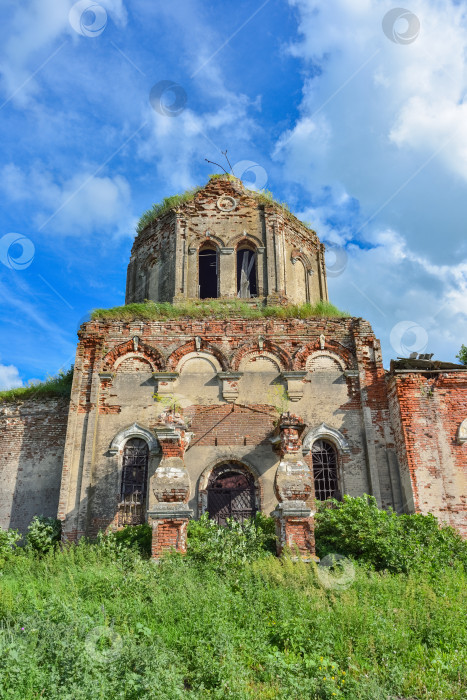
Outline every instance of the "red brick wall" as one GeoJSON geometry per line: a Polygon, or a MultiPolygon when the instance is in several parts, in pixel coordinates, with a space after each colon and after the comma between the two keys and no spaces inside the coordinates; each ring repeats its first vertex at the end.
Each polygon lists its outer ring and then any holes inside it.
{"type": "Polygon", "coordinates": [[[457,438],[458,427],[467,416],[467,373],[455,372],[433,374],[407,373],[393,375],[389,380],[388,389],[406,504],[410,508],[413,500],[413,508],[416,512],[431,513],[458,529],[467,537],[467,443],[459,444],[457,438]]]}
{"type": "Polygon", "coordinates": [[[67,424],[69,400],[52,398],[0,404],[0,527],[5,528],[17,528],[24,532],[32,518],[36,515],[56,517],[57,512],[67,424]]]}

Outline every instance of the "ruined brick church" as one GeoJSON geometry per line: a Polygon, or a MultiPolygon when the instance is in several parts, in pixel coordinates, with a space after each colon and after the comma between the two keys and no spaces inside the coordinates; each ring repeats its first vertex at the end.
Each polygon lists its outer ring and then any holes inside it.
{"type": "Polygon", "coordinates": [[[313,520],[316,499],[372,494],[380,506],[402,512],[430,512],[466,534],[467,408],[467,367],[424,359],[394,360],[388,372],[383,367],[380,346],[367,320],[347,317],[283,318],[258,312],[272,306],[311,303],[328,300],[324,248],[316,234],[281,206],[249,190],[232,177],[214,177],[189,200],[158,216],[136,237],[127,273],[126,304],[148,300],[176,304],[214,298],[227,301],[239,298],[259,313],[255,315],[229,311],[222,317],[177,316],[151,321],[94,319],[80,327],[71,398],[34,399],[0,405],[0,526],[25,528],[35,513],[60,517],[66,540],[145,521],[152,525],[154,557],[169,548],[185,550],[187,521],[206,512],[221,524],[229,517],[241,520],[261,511],[276,518],[279,549],[296,546],[304,558],[314,553],[313,520]]]}

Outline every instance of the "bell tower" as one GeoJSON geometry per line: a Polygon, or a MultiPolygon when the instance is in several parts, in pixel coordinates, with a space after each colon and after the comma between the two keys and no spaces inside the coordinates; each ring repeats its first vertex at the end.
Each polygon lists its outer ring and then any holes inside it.
{"type": "Polygon", "coordinates": [[[235,177],[226,175],[212,177],[204,187],[195,191],[192,198],[156,216],[138,235],[133,245],[127,276],[126,303],[149,301],[178,303],[182,301],[211,298],[256,300],[269,304],[292,304],[313,303],[328,299],[323,245],[314,231],[308,228],[284,207],[263,194],[249,190],[235,177]]]}

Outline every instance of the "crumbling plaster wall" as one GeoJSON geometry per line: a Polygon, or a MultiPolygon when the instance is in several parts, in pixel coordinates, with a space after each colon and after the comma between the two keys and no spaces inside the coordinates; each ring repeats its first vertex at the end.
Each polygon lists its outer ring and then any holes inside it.
{"type": "Polygon", "coordinates": [[[156,219],[135,239],[127,275],[126,303],[148,300],[174,302],[199,298],[198,254],[201,246],[208,244],[216,249],[218,265],[218,297],[237,298],[237,246],[246,244],[256,252],[258,297],[266,297],[272,302],[288,300],[293,303],[315,302],[328,298],[324,264],[324,248],[315,233],[276,204],[262,203],[240,183],[222,179],[213,179],[192,200],[156,219]]]}
{"type": "MultiPolygon", "coordinates": [[[[89,322],[82,329],[77,354],[60,503],[60,517],[66,520],[65,530],[72,537],[110,526],[115,518],[121,480],[121,456],[108,450],[116,434],[135,423],[149,431],[154,431],[165,400],[179,403],[194,435],[184,458],[190,482],[189,505],[198,516],[202,477],[208,467],[228,458],[245,462],[255,474],[261,494],[261,508],[270,513],[275,504],[274,481],[279,458],[272,440],[284,388],[294,399],[287,408],[301,416],[310,430],[317,429],[324,423],[342,436],[347,446],[339,455],[343,491],[355,495],[373,491],[382,505],[394,505],[399,497],[389,480],[387,452],[393,450],[393,440],[387,440],[388,426],[366,430],[364,409],[376,418],[388,410],[383,393],[376,392],[374,384],[384,379],[376,342],[368,324],[360,319],[267,319],[249,320],[237,318],[226,320],[204,320],[182,319],[149,323],[89,322]],[[371,353],[362,351],[371,344],[371,353]]],[[[150,457],[148,507],[154,505],[151,483],[162,455],[155,449],[150,457]]]]}

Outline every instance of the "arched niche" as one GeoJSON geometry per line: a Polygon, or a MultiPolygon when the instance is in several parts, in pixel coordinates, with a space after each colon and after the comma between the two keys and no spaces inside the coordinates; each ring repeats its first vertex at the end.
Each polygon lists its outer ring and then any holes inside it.
{"type": "Polygon", "coordinates": [[[217,376],[219,372],[222,372],[222,367],[219,361],[213,354],[201,351],[202,352],[190,352],[183,356],[177,365],[177,369],[179,376],[175,386],[176,395],[180,398],[182,405],[190,405],[195,404],[202,405],[211,404],[221,400],[220,392],[221,390],[221,384],[217,376]]]}
{"type": "Polygon", "coordinates": [[[243,373],[238,386],[239,390],[238,399],[239,403],[246,404],[268,404],[275,405],[278,400],[278,396],[281,392],[281,389],[284,385],[281,379],[281,365],[277,357],[271,353],[263,351],[261,352],[253,352],[248,354],[241,359],[239,370],[243,373]]]}
{"type": "Polygon", "coordinates": [[[345,369],[345,364],[341,358],[337,354],[327,350],[313,352],[307,359],[305,365],[305,369],[312,372],[317,371],[342,373],[345,369]]]}

